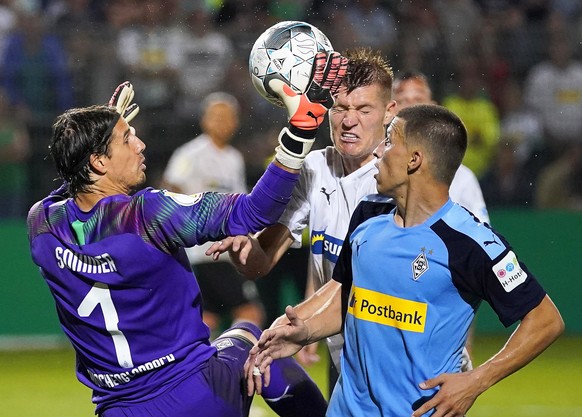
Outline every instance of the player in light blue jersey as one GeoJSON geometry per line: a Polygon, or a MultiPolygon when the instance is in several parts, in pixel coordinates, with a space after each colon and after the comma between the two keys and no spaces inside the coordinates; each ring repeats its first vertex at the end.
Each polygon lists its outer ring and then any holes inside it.
{"type": "MultiPolygon", "coordinates": [[[[410,85],[400,82],[392,88],[393,72],[386,59],[379,53],[366,48],[357,48],[343,53],[349,60],[349,70],[330,113],[330,131],[333,145],[310,153],[302,168],[299,181],[293,192],[291,200],[277,224],[264,230],[256,238],[242,237],[226,239],[220,247],[215,243],[208,252],[217,254],[233,248],[229,253],[241,273],[252,278],[268,273],[281,258],[289,248],[299,245],[306,227],[310,235],[310,249],[307,280],[311,285],[306,292],[307,297],[331,279],[353,212],[362,198],[376,192],[374,149],[384,136],[386,125],[390,123],[398,108],[410,105],[410,85]]],[[[474,212],[481,221],[489,221],[479,185],[474,175],[461,167],[457,172],[450,189],[451,198],[474,212]]],[[[336,382],[341,367],[339,358],[343,343],[341,334],[326,339],[330,354],[329,381],[330,394],[336,382]]],[[[316,344],[310,344],[297,355],[302,364],[309,364],[318,358],[314,355],[316,344]]],[[[427,84],[422,96],[418,96],[416,89],[412,91],[414,100],[431,100],[430,91],[427,84]]],[[[303,310],[306,306],[300,304],[296,306],[299,316],[307,316],[312,312],[303,310]]],[[[463,356],[464,369],[470,369],[470,359],[468,354],[463,356]]],[[[284,315],[272,324],[277,325],[286,320],[284,315]]],[[[320,307],[312,304],[313,309],[320,307]]]]}
{"type": "MultiPolygon", "coordinates": [[[[505,239],[462,207],[450,200],[449,187],[467,146],[466,130],[460,119],[447,109],[434,105],[417,105],[401,111],[388,127],[386,140],[376,148],[378,172],[376,179],[379,198],[364,200],[355,211],[331,281],[306,302],[321,305],[321,296],[326,300],[325,306],[306,318],[299,318],[293,306],[286,307],[289,323],[265,331],[252,351],[248,362],[264,373],[274,359],[294,354],[304,345],[343,330],[345,341],[341,359],[341,374],[330,401],[327,416],[410,416],[463,417],[479,395],[491,386],[527,364],[548,347],[563,332],[564,324],[559,312],[533,275],[518,258],[505,239]],[[487,301],[505,326],[521,322],[502,349],[488,361],[472,370],[461,373],[459,361],[472,319],[482,300],[487,301]],[[383,196],[393,197],[396,208],[383,200],[383,196]]],[[[261,376],[247,371],[248,388],[261,390],[261,376]]]]}
{"type": "MultiPolygon", "coordinates": [[[[54,123],[50,151],[64,186],[33,206],[28,215],[28,231],[32,257],[53,294],[61,326],[77,352],[77,379],[92,389],[96,411],[101,417],[142,416],[176,417],[247,416],[252,398],[244,389],[243,366],[253,343],[260,334],[259,328],[249,323],[239,323],[210,344],[208,327],[202,321],[202,295],[190,267],[183,248],[233,235],[255,232],[277,221],[290,198],[299,170],[345,71],[346,61],[337,53],[316,56],[313,81],[308,91],[299,95],[278,84],[273,89],[285,103],[289,116],[289,125],[281,132],[275,158],[250,194],[226,194],[214,192],[186,195],[148,188],[133,193],[145,180],[145,146],[129,123],[138,110],[130,104],[134,91],[129,83],[120,84],[109,105],[68,110],[54,123]]],[[[316,386],[295,361],[279,362],[266,401],[280,416],[323,415],[327,404],[316,386]]]]}

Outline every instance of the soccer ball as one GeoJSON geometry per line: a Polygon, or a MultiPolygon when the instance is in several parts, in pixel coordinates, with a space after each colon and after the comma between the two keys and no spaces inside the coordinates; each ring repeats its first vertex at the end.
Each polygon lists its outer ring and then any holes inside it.
{"type": "Polygon", "coordinates": [[[333,48],[329,40],[319,29],[308,23],[297,21],[285,21],[274,25],[261,34],[252,47],[249,59],[249,70],[253,84],[259,93],[270,102],[275,105],[283,107],[283,103],[272,91],[267,84],[274,78],[280,79],[298,93],[304,93],[309,85],[312,75],[312,69],[315,55],[321,51],[332,52],[333,48]]]}

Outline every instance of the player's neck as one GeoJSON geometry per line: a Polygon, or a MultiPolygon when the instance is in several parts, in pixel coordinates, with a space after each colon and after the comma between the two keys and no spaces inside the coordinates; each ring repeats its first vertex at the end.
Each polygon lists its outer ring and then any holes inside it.
{"type": "Polygon", "coordinates": [[[79,193],[75,196],[74,200],[76,204],[82,211],[87,212],[91,210],[98,202],[104,198],[114,195],[128,195],[129,191],[125,190],[120,186],[104,186],[101,184],[97,183],[92,185],[90,191],[86,192],[79,193]]]}
{"type": "Polygon", "coordinates": [[[80,193],[75,196],[74,201],[81,211],[85,212],[89,212],[101,199],[106,196],[98,194],[92,193],[80,193]]]}
{"type": "Polygon", "coordinates": [[[446,187],[442,189],[433,187],[429,192],[416,188],[417,189],[410,188],[402,193],[395,199],[397,207],[395,218],[395,223],[401,227],[411,227],[419,225],[425,222],[437,212],[448,200],[448,190],[446,187]]]}
{"type": "Polygon", "coordinates": [[[210,136],[212,142],[216,148],[221,150],[226,148],[229,146],[230,142],[230,138],[223,138],[209,135],[209,138],[210,136]]]}

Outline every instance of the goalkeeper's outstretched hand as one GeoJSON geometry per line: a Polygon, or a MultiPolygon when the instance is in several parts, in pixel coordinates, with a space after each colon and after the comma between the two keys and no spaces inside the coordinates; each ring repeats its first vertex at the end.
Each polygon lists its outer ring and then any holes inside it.
{"type": "Polygon", "coordinates": [[[135,103],[131,104],[134,94],[133,86],[129,81],[125,81],[117,87],[108,103],[109,107],[110,106],[116,107],[117,112],[129,123],[139,112],[139,106],[135,103]]]}
{"type": "Polygon", "coordinates": [[[282,164],[293,169],[299,169],[305,157],[311,148],[315,138],[317,130],[323,121],[327,112],[333,105],[335,96],[347,71],[347,59],[336,52],[321,52],[316,55],[313,70],[312,79],[305,93],[301,94],[294,91],[289,85],[278,79],[269,80],[269,87],[281,99],[287,110],[290,128],[284,128],[279,135],[279,145],[276,150],[276,159],[282,164]]]}
{"type": "Polygon", "coordinates": [[[320,52],[316,55],[312,73],[311,81],[305,93],[301,94],[297,93],[287,84],[279,79],[273,79],[269,81],[269,86],[274,93],[278,95],[287,109],[290,125],[294,127],[305,131],[316,130],[321,124],[327,111],[332,107],[335,95],[347,70],[347,59],[343,57],[337,52],[328,53],[320,52]]]}

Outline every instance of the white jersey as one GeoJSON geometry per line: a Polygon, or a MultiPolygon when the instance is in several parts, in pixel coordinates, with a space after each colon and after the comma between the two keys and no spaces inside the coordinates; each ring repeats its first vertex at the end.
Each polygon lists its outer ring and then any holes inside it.
{"type": "MultiPolygon", "coordinates": [[[[331,146],[324,149],[312,152],[306,157],[302,167],[299,181],[294,189],[291,200],[279,221],[289,229],[295,241],[293,246],[297,247],[301,245],[302,233],[306,226],[310,229],[310,251],[308,273],[308,278],[313,283],[316,290],[320,288],[330,279],[349,226],[350,218],[360,200],[367,195],[377,193],[374,175],[377,171],[374,159],[349,175],[345,176],[341,155],[331,146]]],[[[339,372],[339,357],[343,344],[343,337],[338,335],[327,339],[327,343],[333,362],[339,372]]]]}
{"type": "Polygon", "coordinates": [[[301,170],[301,174],[288,205],[279,222],[287,227],[295,240],[294,247],[298,247],[301,243],[303,229],[309,227],[310,234],[310,270],[308,279],[312,280],[316,289],[322,287],[330,278],[349,226],[350,217],[357,205],[364,196],[377,193],[374,175],[377,171],[373,160],[349,175],[345,176],[341,155],[331,146],[324,149],[312,152],[306,157],[301,170]]]}
{"type": "MultiPolygon", "coordinates": [[[[308,278],[317,290],[330,280],[344,240],[346,236],[351,216],[361,199],[367,195],[377,193],[376,182],[374,176],[377,172],[374,159],[347,176],[345,175],[341,156],[333,146],[311,152],[305,159],[302,167],[299,181],[294,189],[291,200],[279,221],[289,229],[295,241],[292,247],[300,247],[303,230],[308,226],[310,233],[310,251],[308,272],[308,278]]],[[[450,191],[452,200],[456,201],[453,195],[480,219],[488,221],[487,213],[478,181],[470,169],[462,165],[457,172],[450,191]]],[[[327,339],[332,360],[339,372],[339,356],[344,343],[341,334],[327,339]]]]}
{"type": "MultiPolygon", "coordinates": [[[[163,175],[164,182],[180,187],[183,194],[193,194],[201,192],[210,191],[229,193],[246,193],[245,172],[244,160],[240,152],[235,148],[229,145],[222,149],[217,147],[208,135],[202,134],[174,150],[163,175]]],[[[208,257],[204,253],[212,242],[206,244],[185,249],[191,264],[195,264],[213,261],[208,257]]],[[[228,257],[221,257],[221,260],[228,261],[228,257]]]]}
{"type": "Polygon", "coordinates": [[[469,211],[482,222],[490,223],[490,222],[488,213],[481,189],[477,178],[473,171],[464,165],[461,165],[457,171],[451,184],[449,192],[451,200],[466,208],[469,211]]]}

